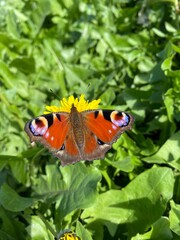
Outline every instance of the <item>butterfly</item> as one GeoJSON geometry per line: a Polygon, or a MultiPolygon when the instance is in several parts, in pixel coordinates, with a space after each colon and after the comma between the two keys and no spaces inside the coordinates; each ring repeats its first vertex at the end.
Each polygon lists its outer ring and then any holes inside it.
{"type": "Polygon", "coordinates": [[[81,240],[75,233],[71,232],[67,232],[65,233],[61,236],[59,240],[81,240]]]}
{"type": "Polygon", "coordinates": [[[131,115],[123,111],[109,110],[98,110],[100,109],[78,111],[79,105],[75,101],[70,104],[69,112],[59,111],[61,112],[53,112],[42,115],[27,122],[24,129],[29,136],[31,142],[39,142],[50,150],[56,157],[60,158],[62,167],[63,166],[82,160],[92,160],[104,158],[106,152],[111,148],[113,143],[117,140],[124,131],[131,129],[134,119],[131,115]]]}

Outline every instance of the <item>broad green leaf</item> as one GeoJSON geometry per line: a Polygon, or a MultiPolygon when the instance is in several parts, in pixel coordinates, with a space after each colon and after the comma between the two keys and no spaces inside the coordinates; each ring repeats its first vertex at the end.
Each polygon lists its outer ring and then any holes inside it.
{"type": "Polygon", "coordinates": [[[169,228],[169,222],[167,218],[163,217],[162,217],[153,224],[150,231],[146,232],[148,233],[140,234],[138,233],[136,236],[131,238],[131,240],[145,240],[149,239],[154,240],[158,240],[162,239],[165,240],[169,240],[173,239],[173,236],[169,228]]]}
{"type": "Polygon", "coordinates": [[[19,38],[20,36],[19,27],[18,29],[17,21],[18,21],[17,17],[13,8],[9,9],[6,20],[7,22],[7,28],[8,32],[10,32],[15,38],[19,38]]]}
{"type": "Polygon", "coordinates": [[[171,209],[169,213],[170,227],[171,230],[179,236],[180,236],[180,206],[179,204],[175,204],[173,200],[172,199],[170,203],[171,205],[171,209]]]}
{"type": "Polygon", "coordinates": [[[65,184],[62,178],[62,174],[61,173],[56,165],[47,165],[46,168],[46,175],[41,175],[36,179],[34,179],[33,186],[35,193],[42,197],[42,199],[54,198],[59,194],[61,194],[61,190],[62,192],[65,187],[65,184]]]}
{"type": "Polygon", "coordinates": [[[42,25],[50,11],[50,1],[48,0],[40,0],[36,2],[32,5],[32,8],[30,12],[31,14],[29,23],[31,27],[31,35],[33,32],[33,37],[34,37],[41,31],[42,25]]]}
{"type": "Polygon", "coordinates": [[[125,172],[130,172],[134,169],[133,160],[134,158],[135,160],[135,156],[130,157],[131,156],[126,157],[122,160],[116,161],[114,161],[106,159],[106,162],[110,163],[108,164],[111,165],[119,170],[121,170],[125,172]]]}
{"type": "MultiPolygon", "coordinates": [[[[27,82],[21,79],[22,77],[21,75],[17,77],[18,76],[14,75],[12,71],[11,71],[9,66],[2,61],[0,59],[0,73],[2,77],[2,80],[1,80],[6,87],[7,88],[15,90],[22,98],[26,98],[27,96],[27,92],[28,86],[27,82]]],[[[24,75],[23,77],[26,79],[26,78],[24,75]]]]}
{"type": "Polygon", "coordinates": [[[29,225],[26,229],[26,230],[28,233],[30,238],[28,239],[39,240],[54,240],[54,236],[53,235],[49,230],[46,225],[39,216],[31,216],[31,218],[29,220],[29,225]]]}
{"type": "Polygon", "coordinates": [[[69,213],[74,210],[81,208],[86,208],[92,205],[95,201],[97,197],[97,183],[100,181],[101,177],[100,172],[92,167],[86,167],[81,163],[77,163],[77,164],[61,168],[61,170],[65,184],[65,188],[64,188],[62,193],[57,197],[59,198],[56,204],[56,213],[59,220],[60,220],[69,213]]]}
{"type": "Polygon", "coordinates": [[[91,217],[86,221],[91,222],[97,219],[102,219],[102,221],[106,226],[106,221],[111,221],[112,223],[121,224],[126,223],[129,230],[129,233],[133,234],[136,232],[141,232],[147,230],[150,226],[154,222],[162,215],[166,208],[167,202],[171,199],[173,192],[174,180],[172,172],[169,168],[161,167],[163,168],[157,167],[144,172],[137,177],[130,183],[126,187],[121,190],[110,190],[105,193],[99,195],[96,202],[93,206],[89,208],[84,210],[82,217],[84,220],[88,217],[91,217]]]}
{"type": "Polygon", "coordinates": [[[162,70],[170,70],[172,65],[172,60],[174,56],[174,55],[171,56],[165,59],[163,63],[162,64],[162,70]]]}
{"type": "Polygon", "coordinates": [[[110,105],[115,99],[115,94],[112,88],[110,88],[106,89],[106,90],[100,97],[100,98],[105,104],[109,104],[110,105]]]}
{"type": "Polygon", "coordinates": [[[19,58],[17,58],[13,60],[10,64],[11,67],[15,67],[16,68],[20,71],[21,71],[26,74],[29,73],[34,73],[35,71],[35,62],[33,58],[23,57],[19,58]]]}
{"type": "Polygon", "coordinates": [[[13,212],[13,215],[8,211],[1,206],[0,209],[0,217],[1,221],[0,234],[0,239],[5,240],[12,240],[21,239],[25,239],[25,234],[24,230],[25,228],[25,224],[19,221],[16,215],[13,212]]]}
{"type": "MultiPolygon", "coordinates": [[[[86,229],[88,229],[92,234],[92,238],[95,239],[103,240],[104,239],[103,234],[104,236],[104,227],[101,222],[101,220],[96,220],[98,221],[95,221],[91,223],[86,225],[86,229]]],[[[116,229],[117,231],[117,226],[116,229]]]]}
{"type": "Polygon", "coordinates": [[[28,198],[19,196],[13,189],[6,184],[5,184],[1,186],[0,193],[0,202],[4,208],[10,211],[15,212],[22,211],[29,207],[31,207],[33,205],[34,201],[32,198],[28,198]]]}
{"type": "Polygon", "coordinates": [[[105,32],[104,31],[103,36],[106,42],[112,49],[114,53],[119,54],[121,50],[125,51],[129,51],[127,50],[131,49],[131,45],[128,40],[128,37],[126,36],[121,36],[113,34],[107,33],[109,32],[105,32]]]}
{"type": "Polygon", "coordinates": [[[158,240],[158,239],[169,240],[173,239],[173,236],[171,231],[169,227],[170,224],[168,219],[166,217],[162,217],[156,221],[152,226],[151,237],[150,239],[155,239],[153,240],[157,239],[158,240]]]}
{"type": "Polygon", "coordinates": [[[27,162],[27,160],[26,160],[21,157],[6,156],[8,157],[8,162],[11,169],[13,175],[17,180],[19,182],[25,184],[27,184],[29,176],[29,171],[28,173],[29,168],[29,164],[27,162]]]}
{"type": "Polygon", "coordinates": [[[73,87],[73,85],[78,84],[80,84],[82,89],[86,90],[86,86],[87,87],[85,83],[84,82],[85,78],[86,80],[87,78],[91,73],[91,71],[82,67],[66,65],[64,69],[65,70],[65,74],[67,79],[67,81],[70,87],[73,87]]]}
{"type": "Polygon", "coordinates": [[[60,170],[54,165],[46,165],[46,175],[39,176],[39,177],[34,183],[34,190],[37,194],[41,196],[42,199],[49,199],[56,202],[56,214],[60,222],[61,220],[70,212],[80,208],[86,208],[93,204],[97,196],[97,192],[96,189],[98,181],[100,181],[101,177],[100,172],[92,167],[86,167],[81,163],[77,163],[74,165],[69,165],[65,167],[60,167],[60,170]]]}
{"type": "Polygon", "coordinates": [[[6,88],[10,88],[15,89],[16,87],[14,79],[15,79],[15,75],[14,77],[13,75],[10,71],[9,68],[4,62],[0,61],[0,73],[2,77],[2,80],[1,80],[6,87],[6,88]]]}
{"type": "Polygon", "coordinates": [[[27,161],[25,161],[22,157],[9,155],[1,155],[0,158],[0,168],[2,168],[3,169],[8,163],[11,168],[12,173],[15,178],[16,178],[18,182],[26,184],[28,179],[29,172],[26,170],[28,170],[28,166],[27,161]]]}
{"type": "Polygon", "coordinates": [[[178,131],[178,132],[168,139],[159,150],[159,151],[152,156],[150,157],[143,158],[143,160],[149,163],[158,163],[156,164],[166,163],[171,166],[179,170],[180,170],[180,153],[179,149],[180,141],[180,131],[178,131]]]}
{"type": "Polygon", "coordinates": [[[85,229],[82,224],[78,221],[76,225],[76,230],[77,234],[80,238],[80,239],[84,240],[83,239],[89,240],[93,240],[92,239],[90,232],[87,232],[89,231],[85,229]]]}

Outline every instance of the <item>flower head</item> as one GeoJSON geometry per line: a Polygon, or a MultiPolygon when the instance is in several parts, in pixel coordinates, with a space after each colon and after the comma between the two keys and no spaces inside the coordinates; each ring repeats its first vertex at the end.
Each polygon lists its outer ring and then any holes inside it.
{"type": "Polygon", "coordinates": [[[46,111],[44,113],[59,112],[70,112],[73,104],[76,107],[78,112],[82,112],[83,111],[97,109],[98,107],[99,102],[100,104],[100,99],[89,102],[88,101],[84,99],[84,95],[83,94],[78,98],[74,98],[74,97],[72,94],[68,99],[64,98],[60,101],[60,105],[59,107],[55,106],[46,106],[46,111]]]}

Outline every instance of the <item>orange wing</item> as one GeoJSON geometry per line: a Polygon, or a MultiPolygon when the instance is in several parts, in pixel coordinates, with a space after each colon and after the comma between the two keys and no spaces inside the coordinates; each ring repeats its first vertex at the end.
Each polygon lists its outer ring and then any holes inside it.
{"type": "Polygon", "coordinates": [[[39,142],[47,147],[52,151],[56,151],[62,148],[63,148],[63,144],[65,140],[68,130],[69,132],[68,113],[52,113],[50,114],[46,114],[32,120],[26,123],[25,127],[25,131],[26,131],[30,138],[31,142],[39,142]]]}
{"type": "Polygon", "coordinates": [[[46,147],[57,157],[61,159],[61,165],[63,166],[81,160],[81,154],[77,145],[72,128],[72,123],[70,122],[69,113],[61,112],[57,113],[45,114],[26,123],[25,128],[25,130],[29,136],[31,142],[39,142],[46,147]]]}
{"type": "Polygon", "coordinates": [[[132,125],[134,121],[133,117],[131,115],[124,112],[108,110],[96,110],[98,111],[94,111],[84,112],[85,116],[85,123],[90,130],[97,136],[100,145],[102,143],[110,144],[110,145],[117,140],[122,133],[127,130],[132,128],[132,125]]]}

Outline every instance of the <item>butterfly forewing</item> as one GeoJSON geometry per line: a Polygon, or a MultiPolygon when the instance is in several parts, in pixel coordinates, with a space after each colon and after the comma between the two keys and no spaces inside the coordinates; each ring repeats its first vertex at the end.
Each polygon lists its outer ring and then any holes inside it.
{"type": "Polygon", "coordinates": [[[96,110],[98,111],[94,111],[85,113],[85,121],[89,129],[96,135],[99,140],[105,143],[110,144],[111,144],[116,141],[119,136],[125,131],[129,129],[131,129],[133,122],[134,121],[132,116],[131,115],[124,112],[108,110],[96,110]]]}
{"type": "Polygon", "coordinates": [[[25,130],[29,136],[31,141],[32,142],[37,141],[49,148],[53,151],[54,150],[58,150],[62,147],[67,134],[68,128],[69,130],[68,118],[68,114],[66,113],[60,113],[62,114],[57,113],[54,113],[50,114],[46,114],[32,120],[28,122],[25,126],[25,130]]]}

